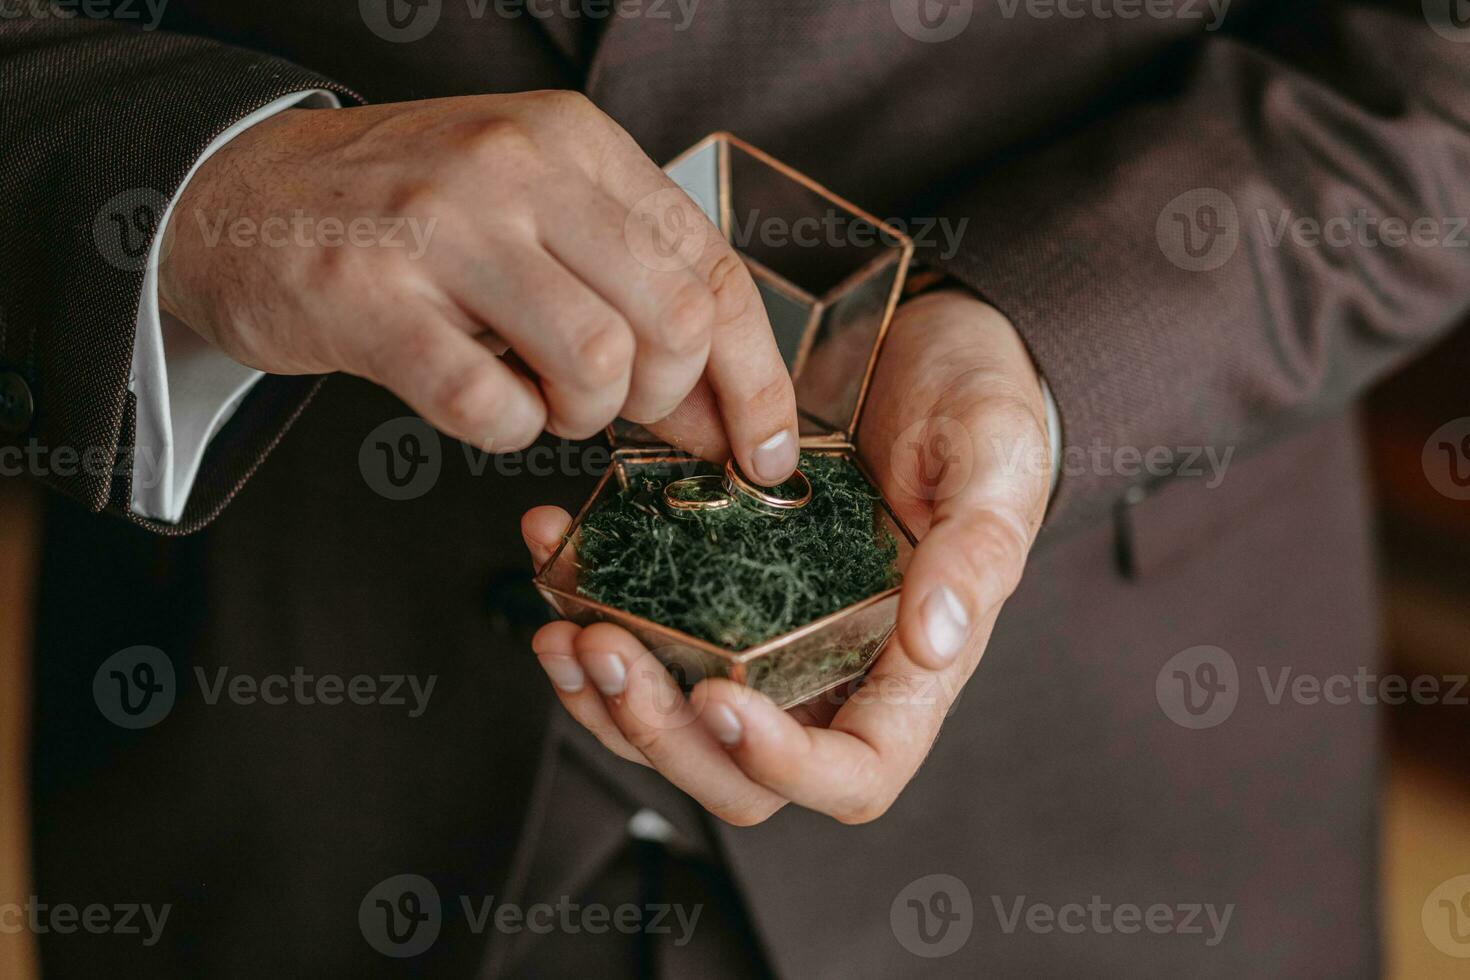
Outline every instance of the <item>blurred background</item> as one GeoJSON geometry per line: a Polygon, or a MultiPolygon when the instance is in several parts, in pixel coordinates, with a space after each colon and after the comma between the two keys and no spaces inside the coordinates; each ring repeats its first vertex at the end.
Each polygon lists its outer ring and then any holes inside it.
{"type": "MultiPolygon", "coordinates": [[[[1470,502],[1445,497],[1426,479],[1422,457],[1428,437],[1449,420],[1470,415],[1470,330],[1464,329],[1376,388],[1363,406],[1368,452],[1377,502],[1384,638],[1388,657],[1387,671],[1408,677],[1470,675],[1470,502]]],[[[1391,980],[1432,980],[1470,977],[1470,959],[1452,959],[1428,942],[1420,916],[1428,896],[1440,883],[1470,870],[1470,707],[1462,705],[1405,705],[1387,709],[1388,753],[1382,845],[1384,849],[1382,906],[1391,980]]]]}
{"type": "MultiPolygon", "coordinates": [[[[1448,421],[1470,415],[1470,330],[1463,330],[1374,390],[1363,407],[1369,462],[1377,494],[1384,642],[1389,658],[1384,671],[1407,678],[1470,676],[1470,503],[1440,494],[1427,478],[1422,459],[1428,437],[1448,421]]],[[[1470,958],[1453,958],[1431,944],[1421,917],[1427,900],[1439,884],[1470,871],[1470,706],[1447,704],[1383,706],[1387,715],[1382,846],[1381,922],[1387,950],[1387,977],[1396,980],[1470,979],[1470,958]]],[[[41,508],[38,489],[14,479],[0,479],[0,903],[21,902],[29,892],[27,824],[25,802],[29,675],[29,614],[41,508]]],[[[0,933],[0,979],[27,980],[37,974],[29,935],[0,933]]]]}

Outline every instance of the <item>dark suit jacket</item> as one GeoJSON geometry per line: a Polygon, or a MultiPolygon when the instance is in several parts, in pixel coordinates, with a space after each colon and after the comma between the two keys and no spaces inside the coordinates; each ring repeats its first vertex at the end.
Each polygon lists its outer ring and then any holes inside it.
{"type": "Polygon", "coordinates": [[[709,938],[750,933],[765,968],[787,976],[1372,976],[1376,969],[1373,709],[1271,704],[1256,671],[1338,674],[1374,663],[1374,624],[1360,471],[1345,410],[1357,392],[1461,317],[1470,289],[1465,249],[1314,246],[1272,236],[1280,215],[1327,218],[1357,209],[1407,219],[1470,214],[1470,49],[1429,28],[1417,3],[1236,2],[1219,32],[1194,17],[1028,17],[1027,6],[957,3],[972,20],[955,38],[927,44],[898,28],[913,4],[824,0],[703,0],[691,17],[506,17],[459,0],[395,9],[440,19],[422,40],[394,44],[368,28],[377,0],[203,0],[170,6],[162,29],[25,15],[0,21],[0,363],[23,376],[35,396],[35,419],[8,443],[104,448],[120,466],[50,479],[62,493],[49,518],[36,679],[35,822],[37,890],[43,901],[172,904],[163,942],[48,932],[41,945],[51,975],[324,976],[532,970],[538,941],[599,956],[589,937],[475,936],[457,909],[460,895],[534,901],[584,893],[623,846],[626,815],[646,805],[670,817],[690,850],[725,868],[745,900],[709,938]],[[121,191],[148,187],[168,197],[215,134],[279,95],[314,86],[377,101],[552,87],[582,88],[661,161],[713,129],[729,129],[880,215],[968,222],[956,254],[928,256],[1005,311],[1021,332],[1059,403],[1070,459],[1028,574],[926,766],[886,818],[854,829],[793,809],[752,830],[711,827],[653,776],[610,759],[560,723],[524,641],[536,617],[514,515],[532,502],[579,503],[590,480],[500,475],[445,441],[440,482],[419,500],[391,503],[369,489],[356,463],[363,437],[403,406],[357,381],[300,379],[264,381],[213,446],[183,523],[166,539],[95,513],[126,511],[134,411],[126,376],[142,273],[109,262],[92,237],[98,212],[121,191]],[[392,707],[208,704],[194,679],[232,673],[436,674],[436,695],[421,718],[392,707]],[[1234,906],[1224,936],[1005,928],[1023,902],[1234,906]],[[180,678],[179,701],[163,723],[137,732],[110,725],[92,700],[92,676],[111,653],[140,643],[166,650],[180,678]],[[365,943],[357,908],[375,884],[401,872],[429,878],[445,904],[443,936],[418,959],[387,959],[365,943]],[[1199,644],[1224,648],[1239,669],[1238,706],[1222,725],[1191,731],[1162,711],[1155,681],[1171,656],[1199,644]],[[952,956],[924,959],[901,940],[905,887],[931,873],[954,875],[972,895],[971,936],[952,956]],[[1237,451],[1225,479],[1143,480],[1111,452],[1207,446],[1237,451]]]}

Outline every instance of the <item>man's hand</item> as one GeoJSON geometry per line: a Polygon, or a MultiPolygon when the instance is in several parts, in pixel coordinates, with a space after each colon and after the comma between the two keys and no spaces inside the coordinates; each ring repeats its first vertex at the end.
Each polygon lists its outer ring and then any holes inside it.
{"type": "MultiPolygon", "coordinates": [[[[537,634],[532,646],[568,711],[616,754],[655,768],[716,815],[739,826],[760,822],[790,801],[853,824],[883,815],[922,763],[952,702],[979,662],[1002,604],[1015,588],[1045,509],[1050,481],[1050,458],[1039,379],[1015,331],[996,310],[966,294],[946,291],[919,298],[899,308],[878,366],[859,444],[886,497],[920,541],[904,580],[898,628],[860,689],[841,704],[824,697],[782,713],[766,698],[728,680],[703,680],[686,702],[663,667],[624,630],[610,624],[550,623],[537,634]]],[[[546,506],[526,513],[523,533],[537,565],[547,558],[570,523],[567,514],[546,506]]]]}
{"type": "Polygon", "coordinates": [[[456,98],[329,111],[289,110],[246,131],[208,160],[190,182],[170,223],[171,244],[160,268],[160,305],[238,361],[278,375],[343,371],[380,382],[447,434],[495,452],[522,449],[545,429],[569,439],[591,436],[617,415],[653,425],[659,435],[699,455],[720,459],[732,450],[746,471],[771,484],[789,476],[797,459],[795,399],[756,289],[739,258],[697,208],[615,123],[575,92],[540,92],[456,98]],[[422,253],[342,235],[365,221],[380,230],[407,223],[427,239],[422,253]],[[519,363],[497,356],[508,344],[519,363]],[[234,234],[243,221],[256,235],[234,234]]]}

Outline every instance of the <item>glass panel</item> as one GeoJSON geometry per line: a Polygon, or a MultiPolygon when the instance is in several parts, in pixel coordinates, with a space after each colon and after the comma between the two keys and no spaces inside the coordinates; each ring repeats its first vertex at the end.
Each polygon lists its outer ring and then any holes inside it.
{"type": "Polygon", "coordinates": [[[857,420],[888,318],[890,300],[903,265],[900,253],[890,253],[841,286],[821,307],[814,335],[810,338],[796,378],[796,392],[799,409],[824,421],[830,429],[851,435],[856,432],[857,420]]]}
{"type": "MultiPolygon", "coordinates": [[[[890,301],[907,267],[909,244],[902,235],[863,216],[801,176],[730,137],[719,134],[672,163],[667,171],[720,227],[747,262],[760,291],[781,355],[793,376],[801,418],[801,436],[811,439],[852,438],[874,358],[889,316],[890,301]]],[[[653,449],[663,444],[643,427],[618,419],[608,432],[615,445],[653,449]]]]}

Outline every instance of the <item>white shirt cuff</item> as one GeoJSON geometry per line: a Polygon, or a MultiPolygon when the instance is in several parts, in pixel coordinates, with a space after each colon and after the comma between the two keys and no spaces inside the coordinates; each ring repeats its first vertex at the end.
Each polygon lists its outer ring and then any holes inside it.
{"type": "Polygon", "coordinates": [[[211,143],[193,166],[166,209],[150,250],[137,319],[129,385],[137,403],[130,507],[135,514],[168,523],[178,523],[194,485],[207,445],[230,418],[262,373],[232,360],[174,317],[161,314],[158,297],[158,264],[165,230],[181,195],[196,172],[215,152],[250,127],[290,107],[339,108],[337,96],[325,90],[310,90],[281,97],[234,124],[211,143]]]}

